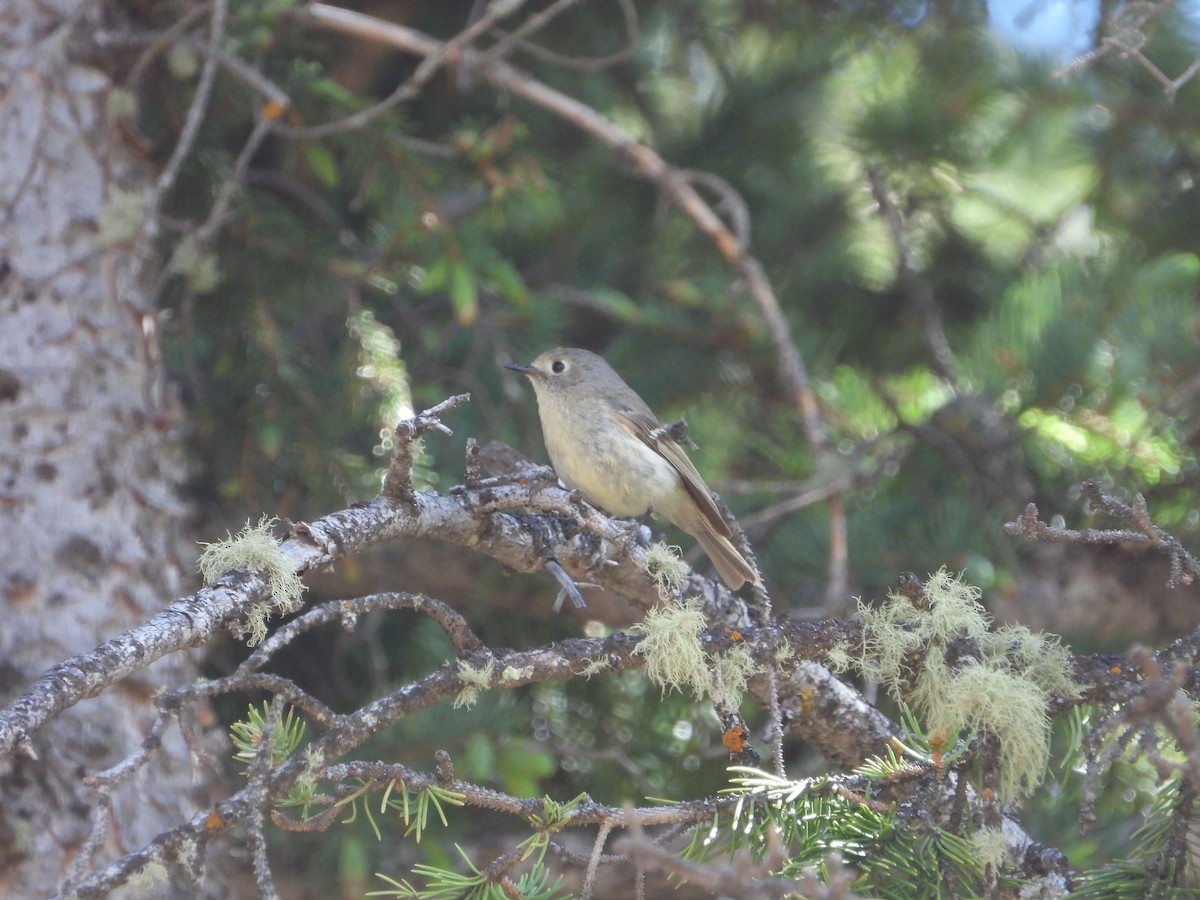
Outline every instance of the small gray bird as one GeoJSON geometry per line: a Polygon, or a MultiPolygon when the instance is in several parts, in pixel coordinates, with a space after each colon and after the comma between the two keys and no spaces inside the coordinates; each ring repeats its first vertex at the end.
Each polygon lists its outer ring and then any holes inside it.
{"type": "Polygon", "coordinates": [[[617,517],[635,517],[654,511],[697,539],[727,585],[736,591],[745,582],[760,583],[757,571],[730,542],[731,530],[693,464],[646,404],[600,356],[581,349],[559,348],[542,353],[530,364],[510,364],[507,368],[527,374],[536,393],[546,449],[558,475],[569,488],[577,489],[588,502],[617,517]]]}

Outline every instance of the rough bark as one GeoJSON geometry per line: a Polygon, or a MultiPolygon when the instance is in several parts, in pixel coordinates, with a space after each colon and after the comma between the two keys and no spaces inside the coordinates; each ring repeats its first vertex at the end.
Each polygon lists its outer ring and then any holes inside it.
{"type": "MultiPolygon", "coordinates": [[[[151,239],[119,224],[138,205],[129,198],[149,195],[152,175],[107,117],[114,83],[93,61],[89,38],[99,26],[104,5],[84,2],[15,2],[0,16],[0,300],[0,533],[5,537],[0,572],[0,700],[7,703],[48,667],[142,620],[186,586],[182,533],[186,507],[175,490],[183,478],[177,414],[165,395],[147,288],[158,270],[151,239]]],[[[95,795],[81,779],[128,756],[145,736],[155,690],[194,675],[192,661],[178,653],[64,715],[32,739],[36,760],[22,754],[0,763],[0,896],[41,897],[54,892],[87,832],[95,795]]],[[[105,850],[140,845],[208,800],[177,732],[170,732],[147,785],[140,776],[118,792],[105,850]]]]}

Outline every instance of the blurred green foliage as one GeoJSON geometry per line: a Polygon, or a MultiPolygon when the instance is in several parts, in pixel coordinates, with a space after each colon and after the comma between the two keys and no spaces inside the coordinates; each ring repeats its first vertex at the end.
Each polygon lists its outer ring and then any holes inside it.
{"type": "MultiPolygon", "coordinates": [[[[210,291],[176,278],[167,288],[166,350],[190,412],[196,490],[217,533],[260,512],[307,518],[374,495],[395,419],[465,390],[474,400],[449,420],[456,438],[430,440],[418,469],[421,484],[444,488],[460,481],[463,438],[502,439],[544,460],[531,392],[500,365],[563,343],[601,351],[665,420],[688,417],[701,471],[743,517],[786,500],[803,484],[846,477],[850,567],[855,589],[871,595],[901,571],[967,567],[976,584],[1011,585],[1019,558],[999,527],[1029,503],[1074,517],[1078,481],[1094,477],[1124,496],[1143,491],[1158,523],[1189,542],[1197,531],[1200,238],[1195,189],[1200,143],[1200,84],[1187,84],[1173,100],[1138,66],[1110,56],[1063,78],[1050,60],[1026,57],[992,37],[979,4],[785,3],[675,0],[637,4],[639,32],[629,60],[594,72],[520,54],[516,64],[613,120],[676,165],[720,176],[744,198],[752,224],[751,250],[764,264],[807,365],[838,459],[833,471],[816,470],[751,300],[697,228],[611,152],[545,111],[496,92],[450,65],[414,100],[386,110],[367,126],[320,137],[272,138],[259,150],[216,247],[220,279],[210,291]],[[932,359],[929,327],[901,270],[901,256],[934,300],[952,357],[945,372],[932,359]],[[903,227],[898,244],[878,193],[903,227]]],[[[517,792],[590,793],[603,800],[710,792],[723,776],[718,733],[706,714],[632,676],[507,693],[463,715],[417,717],[391,735],[392,753],[420,765],[445,746],[471,777],[517,792]]],[[[304,28],[286,15],[293,3],[259,0],[235,5],[226,49],[271,77],[293,99],[287,125],[315,125],[368,107],[414,71],[412,57],[304,28]]],[[[819,504],[765,517],[750,530],[780,610],[820,604],[828,549],[827,509],[819,504]]],[[[223,73],[196,152],[175,193],[172,221],[201,218],[252,127],[255,105],[246,88],[223,73]]],[[[534,40],[567,56],[603,56],[625,41],[619,5],[587,3],[556,20],[534,40]]],[[[428,627],[383,625],[390,662],[368,678],[344,645],[345,684],[401,682],[447,657],[428,627]]],[[[144,86],[139,126],[165,158],[195,87],[194,68],[165,67],[144,86]]],[[[445,39],[464,26],[470,2],[396,4],[401,23],[445,39]]],[[[1146,49],[1166,71],[1181,71],[1195,54],[1194,29],[1170,12],[1146,49]]],[[[530,646],[569,625],[485,621],[481,627],[530,646]]],[[[360,845],[345,845],[339,861],[344,873],[364,872],[360,845]]]]}

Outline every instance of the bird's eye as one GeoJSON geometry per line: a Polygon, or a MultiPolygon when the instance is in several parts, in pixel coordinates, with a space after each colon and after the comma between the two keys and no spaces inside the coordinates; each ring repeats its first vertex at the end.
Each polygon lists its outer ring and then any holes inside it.
{"type": "Polygon", "coordinates": [[[566,363],[560,359],[554,361],[551,365],[551,370],[556,374],[560,374],[566,370],[566,363]]]}

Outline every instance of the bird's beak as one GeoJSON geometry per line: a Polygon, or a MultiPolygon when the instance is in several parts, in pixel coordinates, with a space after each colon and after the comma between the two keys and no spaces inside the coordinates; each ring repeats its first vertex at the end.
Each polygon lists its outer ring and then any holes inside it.
{"type": "Polygon", "coordinates": [[[506,364],[504,367],[508,369],[526,374],[527,376],[540,375],[541,371],[535,367],[528,364],[515,363],[511,364],[506,364]]]}

